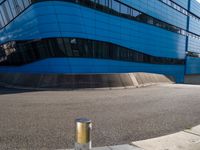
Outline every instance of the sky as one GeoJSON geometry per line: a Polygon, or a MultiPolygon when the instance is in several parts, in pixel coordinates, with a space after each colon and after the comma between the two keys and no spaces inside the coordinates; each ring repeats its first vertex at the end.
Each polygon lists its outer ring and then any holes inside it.
{"type": "Polygon", "coordinates": [[[196,0],[199,2],[200,4],[200,0],[196,0]]]}

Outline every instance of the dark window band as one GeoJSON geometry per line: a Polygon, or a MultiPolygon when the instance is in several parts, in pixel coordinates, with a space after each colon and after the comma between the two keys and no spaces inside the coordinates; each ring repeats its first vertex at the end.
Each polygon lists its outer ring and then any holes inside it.
{"type": "Polygon", "coordinates": [[[5,0],[0,3],[0,28],[4,28],[10,22],[20,14],[33,3],[35,3],[45,1],[62,1],[75,3],[84,6],[110,14],[132,20],[152,25],[163,29],[183,35],[198,39],[200,40],[200,35],[190,32],[170,24],[162,21],[137,10],[134,8],[130,6],[125,4],[118,0],[5,0]]]}
{"type": "Polygon", "coordinates": [[[193,57],[200,58],[200,53],[188,51],[187,54],[187,56],[193,57]]]}
{"type": "Polygon", "coordinates": [[[48,58],[60,58],[64,57],[73,58],[86,58],[107,59],[122,61],[133,62],[143,63],[171,65],[184,65],[184,59],[167,58],[163,57],[157,57],[142,53],[135,50],[130,49],[111,43],[93,40],[76,38],[50,38],[46,39],[33,40],[23,41],[14,41],[6,43],[0,46],[0,66],[17,66],[27,64],[36,61],[48,58]]]}

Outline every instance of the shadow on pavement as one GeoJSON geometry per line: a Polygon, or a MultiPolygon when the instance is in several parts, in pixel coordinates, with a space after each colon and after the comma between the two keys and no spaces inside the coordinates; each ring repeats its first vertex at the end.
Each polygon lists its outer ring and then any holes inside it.
{"type": "Polygon", "coordinates": [[[35,92],[40,90],[36,90],[22,89],[11,88],[1,87],[0,85],[0,95],[13,94],[21,93],[34,92],[35,92]]]}

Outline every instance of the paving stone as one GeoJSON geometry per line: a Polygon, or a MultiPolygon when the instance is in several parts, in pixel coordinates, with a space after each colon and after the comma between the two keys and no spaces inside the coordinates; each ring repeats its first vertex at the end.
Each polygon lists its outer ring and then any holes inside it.
{"type": "MultiPolygon", "coordinates": [[[[139,148],[131,145],[126,144],[124,145],[120,145],[112,146],[104,147],[100,147],[92,148],[92,150],[143,150],[139,148]]],[[[69,149],[72,150],[74,149],[69,149]]]]}
{"type": "MultiPolygon", "coordinates": [[[[91,149],[93,150],[111,150],[111,148],[110,148],[106,146],[107,147],[97,147],[91,149]]],[[[65,149],[66,150],[75,150],[73,149],[65,149]]],[[[59,148],[58,150],[60,150],[59,148]]],[[[64,149],[63,149],[63,150],[64,150],[64,149]]]]}
{"type": "Polygon", "coordinates": [[[178,133],[165,136],[157,138],[142,141],[134,142],[133,143],[133,144],[142,148],[146,150],[200,150],[200,136],[197,136],[193,134],[188,133],[181,131],[183,132],[178,132],[178,133]]]}
{"type": "Polygon", "coordinates": [[[197,126],[187,130],[184,131],[191,133],[192,133],[196,135],[199,135],[200,137],[200,125],[198,126],[197,126]]]}
{"type": "Polygon", "coordinates": [[[108,147],[112,149],[110,150],[143,150],[139,148],[131,145],[125,144],[127,145],[118,145],[114,146],[110,146],[108,147]]]}
{"type": "Polygon", "coordinates": [[[112,150],[108,147],[98,147],[96,148],[92,148],[92,150],[112,150]]]}

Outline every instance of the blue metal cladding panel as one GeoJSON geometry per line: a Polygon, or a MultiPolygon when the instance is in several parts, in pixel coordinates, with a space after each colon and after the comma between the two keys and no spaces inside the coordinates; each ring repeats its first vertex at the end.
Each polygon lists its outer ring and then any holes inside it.
{"type": "Polygon", "coordinates": [[[3,43],[7,40],[11,40],[16,39],[20,40],[50,37],[75,37],[86,38],[109,42],[121,45],[128,48],[137,50],[151,55],[163,57],[180,58],[185,58],[185,36],[178,34],[150,25],[133,21],[110,15],[87,8],[77,5],[69,3],[63,2],[45,2],[36,4],[28,9],[25,13],[20,16],[7,26],[5,32],[3,30],[2,38],[1,43],[3,43]]]}
{"type": "Polygon", "coordinates": [[[8,41],[17,40],[22,40],[35,39],[45,37],[44,34],[46,34],[46,37],[60,37],[60,32],[57,21],[56,17],[56,13],[54,13],[54,8],[50,1],[42,7],[43,11],[42,14],[36,11],[42,6],[38,5],[33,5],[26,10],[9,24],[2,30],[0,30],[0,35],[1,35],[0,39],[0,43],[4,43],[8,41]],[[44,31],[42,31],[40,30],[45,29],[44,31]],[[46,32],[46,27],[48,29],[46,32]],[[42,18],[40,19],[39,19],[37,18],[42,18]],[[43,19],[45,20],[41,20],[41,19],[43,19]],[[41,16],[44,15],[43,17],[41,16]]]}
{"type": "MultiPolygon", "coordinates": [[[[200,21],[193,17],[190,17],[189,31],[190,31],[199,35],[200,35],[200,21]]],[[[200,10],[200,7],[199,8],[200,10]]]]}
{"type": "Polygon", "coordinates": [[[72,74],[89,73],[115,73],[134,72],[146,72],[164,74],[174,76],[177,82],[183,82],[184,66],[168,65],[155,65],[151,64],[137,63],[118,61],[111,60],[95,59],[89,59],[83,58],[85,59],[77,58],[51,58],[53,59],[49,59],[43,60],[19,67],[0,67],[0,72],[19,72],[30,73],[28,72],[37,73],[63,73],[67,74],[74,73],[72,74]]]}
{"type": "MultiPolygon", "coordinates": [[[[186,74],[200,74],[200,58],[196,57],[192,57],[188,56],[186,62],[186,74]]],[[[189,37],[188,40],[188,51],[198,53],[200,53],[200,40],[199,40],[195,37],[189,37]]],[[[200,22],[195,18],[190,16],[189,19],[189,31],[194,32],[192,33],[200,34],[200,22]]],[[[190,0],[190,11],[196,15],[199,16],[200,12],[200,3],[199,3],[195,0],[190,0]]]]}
{"type": "Polygon", "coordinates": [[[186,9],[188,9],[188,0],[172,0],[181,6],[186,9]]]}
{"type": "Polygon", "coordinates": [[[200,74],[200,58],[188,57],[187,58],[186,73],[187,74],[200,74]]]}
{"type": "MultiPolygon", "coordinates": [[[[137,9],[163,21],[174,25],[184,29],[186,29],[187,21],[187,16],[168,6],[157,0],[121,0],[121,1],[126,3],[131,6],[132,6],[137,9]]],[[[187,1],[185,0],[179,0],[182,1],[187,1]]],[[[184,3],[185,5],[185,2],[184,3]]]]}
{"type": "Polygon", "coordinates": [[[199,53],[200,53],[200,40],[193,38],[190,37],[188,40],[188,51],[199,53]]]}
{"type": "Polygon", "coordinates": [[[191,0],[191,4],[190,11],[196,15],[200,17],[200,3],[198,2],[196,1],[198,0],[191,0]]]}

